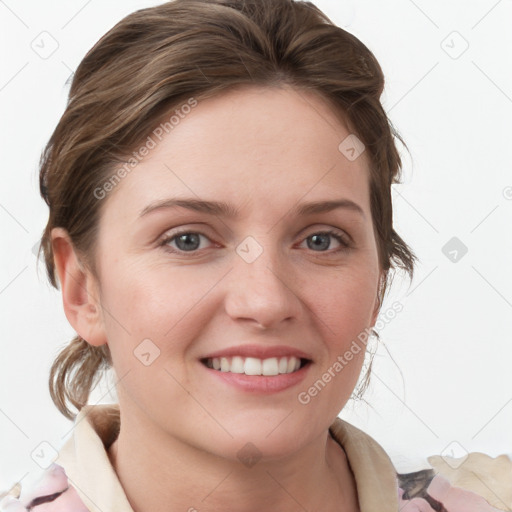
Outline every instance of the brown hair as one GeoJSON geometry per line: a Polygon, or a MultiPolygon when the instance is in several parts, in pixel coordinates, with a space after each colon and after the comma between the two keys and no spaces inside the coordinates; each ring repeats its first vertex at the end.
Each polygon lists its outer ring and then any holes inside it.
{"type": "MultiPolygon", "coordinates": [[[[298,90],[313,91],[333,106],[365,146],[370,163],[370,194],[372,218],[376,234],[380,264],[385,277],[378,288],[381,306],[391,275],[389,270],[399,268],[408,272],[412,280],[415,256],[393,228],[391,185],[400,181],[401,161],[394,140],[401,140],[389,121],[379,99],[384,87],[383,73],[373,54],[355,36],[336,26],[313,3],[288,0],[175,0],[155,7],[139,10],[125,17],[98,41],[82,60],[72,79],[67,106],[41,157],[40,170],[40,192],[49,207],[49,219],[41,240],[49,281],[57,288],[50,232],[55,226],[66,229],[77,253],[95,276],[95,239],[101,210],[108,198],[100,200],[97,193],[113,177],[113,173],[147,137],[164,116],[191,98],[201,101],[238,86],[255,85],[267,87],[289,85],[298,90]]],[[[49,383],[51,398],[63,415],[72,420],[75,416],[69,408],[69,403],[79,410],[87,401],[103,370],[113,365],[107,344],[96,348],[77,335],[59,354],[51,368],[49,383]]]]}

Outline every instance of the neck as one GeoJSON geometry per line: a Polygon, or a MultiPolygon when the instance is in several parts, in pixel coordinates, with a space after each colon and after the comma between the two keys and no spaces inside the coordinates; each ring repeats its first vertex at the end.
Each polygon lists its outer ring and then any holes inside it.
{"type": "Polygon", "coordinates": [[[172,510],[195,512],[202,510],[236,510],[240,512],[254,512],[267,509],[282,512],[294,512],[298,510],[322,510],[326,512],[359,512],[355,482],[344,451],[327,431],[298,452],[285,458],[269,461],[261,460],[249,467],[235,460],[225,458],[206,452],[154,429],[150,424],[131,425],[123,418],[119,436],[109,449],[108,454],[134,512],[162,512],[172,510]]]}

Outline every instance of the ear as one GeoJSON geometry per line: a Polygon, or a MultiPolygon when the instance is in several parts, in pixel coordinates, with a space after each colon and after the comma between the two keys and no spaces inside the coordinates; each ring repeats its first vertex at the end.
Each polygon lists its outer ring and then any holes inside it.
{"type": "Polygon", "coordinates": [[[99,346],[107,343],[99,298],[99,289],[97,281],[90,271],[82,264],[77,254],[67,231],[62,228],[54,228],[51,233],[51,238],[55,264],[61,289],[64,310],[69,323],[82,338],[92,345],[99,346]]]}

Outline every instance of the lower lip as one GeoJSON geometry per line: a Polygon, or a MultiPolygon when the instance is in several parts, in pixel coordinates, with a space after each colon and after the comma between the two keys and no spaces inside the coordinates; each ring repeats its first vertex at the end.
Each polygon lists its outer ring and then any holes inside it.
{"type": "Polygon", "coordinates": [[[243,391],[263,394],[267,394],[279,392],[295,386],[304,380],[312,363],[309,362],[298,370],[289,374],[281,374],[274,376],[262,376],[264,375],[252,376],[238,373],[224,372],[209,368],[200,362],[201,366],[212,375],[233,386],[243,391]]]}

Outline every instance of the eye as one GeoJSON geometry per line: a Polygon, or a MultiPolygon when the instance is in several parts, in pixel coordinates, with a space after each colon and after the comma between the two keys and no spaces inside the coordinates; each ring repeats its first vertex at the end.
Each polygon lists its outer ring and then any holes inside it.
{"type": "Polygon", "coordinates": [[[161,242],[160,245],[164,247],[164,249],[170,252],[194,252],[199,250],[200,241],[202,237],[208,240],[210,239],[201,233],[192,231],[183,231],[166,236],[161,242]],[[177,250],[169,245],[174,242],[176,243],[177,250]]]}
{"type": "Polygon", "coordinates": [[[327,249],[331,246],[330,238],[334,238],[340,245],[340,247],[330,252],[335,253],[346,250],[351,249],[351,244],[348,236],[344,235],[337,231],[331,230],[327,230],[314,233],[308,236],[305,240],[307,243],[308,248],[313,249],[315,252],[328,252],[323,249],[327,249]],[[320,248],[320,251],[316,250],[320,248]]]}
{"type": "MultiPolygon", "coordinates": [[[[315,252],[328,252],[330,254],[348,250],[352,247],[349,237],[335,230],[328,230],[313,233],[303,240],[307,243],[307,247],[315,252]],[[328,251],[333,237],[340,246],[336,249],[328,251]]],[[[201,248],[201,238],[211,241],[207,236],[199,232],[182,230],[178,232],[169,234],[163,238],[159,245],[169,252],[174,253],[197,253],[201,248]]]]}

